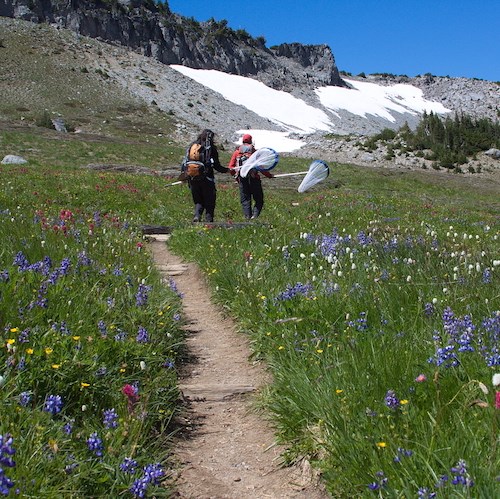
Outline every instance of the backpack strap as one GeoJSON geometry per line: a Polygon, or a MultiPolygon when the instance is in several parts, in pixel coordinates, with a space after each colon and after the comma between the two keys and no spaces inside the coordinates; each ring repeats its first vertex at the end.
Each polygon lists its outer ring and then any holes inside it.
{"type": "Polygon", "coordinates": [[[206,165],[210,165],[211,163],[211,148],[213,141],[213,135],[214,135],[212,131],[208,131],[204,146],[204,156],[203,160],[206,165]]]}

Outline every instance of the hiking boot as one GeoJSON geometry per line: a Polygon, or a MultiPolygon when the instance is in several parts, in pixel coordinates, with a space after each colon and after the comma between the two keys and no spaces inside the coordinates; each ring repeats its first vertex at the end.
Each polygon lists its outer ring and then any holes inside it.
{"type": "Polygon", "coordinates": [[[196,223],[200,222],[200,218],[198,217],[194,217],[192,221],[192,223],[196,223]]]}

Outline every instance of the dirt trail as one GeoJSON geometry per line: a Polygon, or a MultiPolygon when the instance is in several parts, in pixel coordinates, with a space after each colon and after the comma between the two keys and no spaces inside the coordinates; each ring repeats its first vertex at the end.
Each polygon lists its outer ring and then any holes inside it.
{"type": "Polygon", "coordinates": [[[273,432],[263,417],[256,412],[252,405],[253,396],[265,382],[266,374],[262,366],[250,364],[248,343],[245,336],[236,332],[234,323],[211,302],[210,293],[203,276],[194,264],[184,262],[168,250],[165,236],[152,236],[151,247],[156,264],[165,277],[174,279],[178,289],[183,295],[183,308],[187,323],[187,344],[189,355],[193,360],[185,377],[180,380],[180,388],[187,402],[186,429],[175,443],[175,452],[179,467],[175,482],[176,496],[182,498],[224,499],[229,498],[275,499],[292,498],[322,499],[328,497],[314,476],[306,460],[292,468],[280,468],[280,449],[274,445],[273,432]]]}

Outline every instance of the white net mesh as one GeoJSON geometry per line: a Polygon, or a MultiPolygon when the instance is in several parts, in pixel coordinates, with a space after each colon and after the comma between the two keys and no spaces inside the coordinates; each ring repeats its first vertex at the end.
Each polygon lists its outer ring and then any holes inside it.
{"type": "Polygon", "coordinates": [[[329,167],[324,161],[320,160],[314,160],[311,164],[307,173],[298,188],[298,192],[302,193],[306,191],[315,185],[324,180],[328,177],[329,173],[329,167]]]}
{"type": "Polygon", "coordinates": [[[245,178],[250,170],[254,168],[261,171],[268,171],[275,167],[279,160],[279,155],[276,151],[268,147],[264,147],[259,149],[250,156],[240,168],[239,173],[241,177],[245,178]]]}

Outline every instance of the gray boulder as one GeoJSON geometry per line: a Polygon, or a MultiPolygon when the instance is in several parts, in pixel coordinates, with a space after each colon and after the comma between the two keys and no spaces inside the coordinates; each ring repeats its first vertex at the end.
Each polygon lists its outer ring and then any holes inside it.
{"type": "Polygon", "coordinates": [[[500,150],[495,148],[492,148],[484,152],[484,154],[489,156],[495,159],[500,159],[500,150]]]}
{"type": "Polygon", "coordinates": [[[20,156],[14,155],[7,155],[2,159],[1,164],[26,164],[28,160],[26,160],[20,156]]]}

